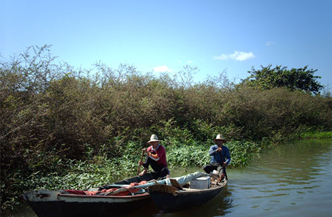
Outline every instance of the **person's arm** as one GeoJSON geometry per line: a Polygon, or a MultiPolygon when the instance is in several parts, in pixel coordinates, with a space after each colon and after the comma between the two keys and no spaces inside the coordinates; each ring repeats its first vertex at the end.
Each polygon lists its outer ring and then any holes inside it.
{"type": "Polygon", "coordinates": [[[215,154],[216,154],[217,150],[216,145],[215,147],[214,145],[210,147],[209,154],[211,156],[215,154]]]}
{"type": "Polygon", "coordinates": [[[152,154],[154,153],[148,152],[148,158],[149,156],[152,160],[156,161],[160,160],[159,159],[158,153],[152,154]]]}
{"type": "Polygon", "coordinates": [[[226,161],[225,162],[227,165],[228,166],[231,161],[231,158],[230,153],[228,147],[225,151],[225,155],[226,161]]]}
{"type": "Polygon", "coordinates": [[[147,157],[144,164],[142,161],[142,166],[145,167],[143,168],[147,170],[149,166],[149,162],[147,157]]]}
{"type": "Polygon", "coordinates": [[[159,159],[158,153],[156,152],[157,153],[152,153],[153,151],[153,149],[151,145],[146,151],[147,155],[147,157],[155,161],[158,161],[159,159]]]}

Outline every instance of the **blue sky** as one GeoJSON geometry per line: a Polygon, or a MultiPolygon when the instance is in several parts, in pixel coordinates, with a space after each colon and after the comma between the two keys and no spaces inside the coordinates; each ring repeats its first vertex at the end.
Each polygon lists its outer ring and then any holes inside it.
{"type": "Polygon", "coordinates": [[[250,75],[246,72],[253,68],[258,69],[269,64],[286,66],[290,68],[299,68],[307,66],[311,69],[319,69],[315,74],[323,77],[318,81],[325,85],[332,85],[332,0],[169,0],[96,0],[92,1],[78,0],[59,1],[49,0],[0,0],[0,54],[5,58],[22,53],[28,47],[32,45],[42,46],[46,44],[52,45],[51,50],[53,55],[75,67],[91,68],[93,64],[99,61],[115,69],[121,64],[127,64],[135,66],[141,72],[153,72],[157,74],[161,71],[167,72],[173,75],[180,71],[186,65],[197,67],[199,71],[195,76],[195,81],[203,81],[208,76],[215,76],[225,70],[229,79],[239,81],[250,75]]]}

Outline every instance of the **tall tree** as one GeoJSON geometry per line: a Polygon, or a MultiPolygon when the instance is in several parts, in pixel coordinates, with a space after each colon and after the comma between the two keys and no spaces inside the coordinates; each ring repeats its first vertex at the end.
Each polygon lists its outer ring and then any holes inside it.
{"type": "Polygon", "coordinates": [[[310,69],[310,71],[306,65],[304,68],[293,68],[290,70],[287,69],[287,67],[277,66],[275,68],[271,68],[272,66],[271,64],[266,67],[261,66],[262,68],[261,70],[257,70],[253,67],[251,71],[247,71],[251,75],[242,81],[242,84],[246,84],[250,86],[260,88],[265,90],[274,88],[279,87],[285,87],[291,90],[300,90],[313,93],[317,95],[324,86],[320,84],[317,80],[321,78],[320,76],[314,76],[314,74],[317,70],[310,69]]]}

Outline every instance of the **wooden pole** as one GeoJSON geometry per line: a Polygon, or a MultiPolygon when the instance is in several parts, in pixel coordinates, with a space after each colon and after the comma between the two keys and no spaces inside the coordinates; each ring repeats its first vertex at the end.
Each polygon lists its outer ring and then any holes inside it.
{"type": "MultiPolygon", "coordinates": [[[[141,165],[139,163],[138,168],[137,175],[139,175],[141,165]]],[[[142,161],[143,160],[144,152],[145,151],[142,151],[141,160],[139,161],[142,161]]]]}

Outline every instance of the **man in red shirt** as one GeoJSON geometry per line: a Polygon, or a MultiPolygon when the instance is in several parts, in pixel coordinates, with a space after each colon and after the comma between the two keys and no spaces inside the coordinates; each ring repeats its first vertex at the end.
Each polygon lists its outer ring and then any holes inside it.
{"type": "Polygon", "coordinates": [[[147,157],[144,164],[142,161],[139,161],[139,165],[143,165],[144,169],[139,175],[143,175],[146,174],[149,166],[150,164],[154,171],[152,174],[155,180],[156,179],[163,177],[169,178],[170,173],[167,167],[166,152],[165,148],[160,144],[160,141],[157,136],[158,135],[152,134],[149,141],[148,142],[151,146],[150,145],[147,149],[143,149],[143,150],[147,155],[147,157]]]}

